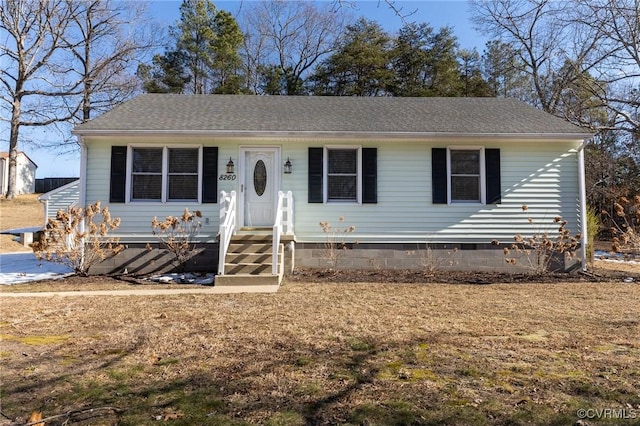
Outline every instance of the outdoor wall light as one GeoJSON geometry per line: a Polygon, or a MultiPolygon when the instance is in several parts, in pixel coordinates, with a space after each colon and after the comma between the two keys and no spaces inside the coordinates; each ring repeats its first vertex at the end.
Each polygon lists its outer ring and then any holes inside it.
{"type": "Polygon", "coordinates": [[[233,174],[234,172],[234,163],[230,157],[229,161],[226,166],[226,170],[227,174],[233,174]]]}
{"type": "Polygon", "coordinates": [[[287,158],[287,160],[284,165],[284,173],[286,174],[290,174],[292,171],[292,164],[289,158],[287,158]]]}

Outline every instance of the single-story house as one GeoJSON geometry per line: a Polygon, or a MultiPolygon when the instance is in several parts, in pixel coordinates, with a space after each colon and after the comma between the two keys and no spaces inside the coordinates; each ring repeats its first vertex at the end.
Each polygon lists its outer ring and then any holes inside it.
{"type": "MultiPolygon", "coordinates": [[[[16,158],[17,165],[16,174],[16,195],[35,193],[36,170],[38,166],[23,152],[19,151],[16,158]]],[[[8,191],[9,167],[9,152],[0,152],[0,189],[2,194],[6,194],[8,191]]]]}
{"type": "MultiPolygon", "coordinates": [[[[436,261],[443,268],[488,270],[513,269],[506,261],[502,246],[512,243],[516,234],[529,235],[542,229],[558,230],[552,218],[562,216],[571,232],[586,234],[584,172],[584,145],[593,135],[569,122],[512,99],[490,98],[297,97],[273,96],[144,94],[74,129],[82,148],[81,164],[80,203],[84,205],[100,200],[121,223],[116,233],[127,249],[101,267],[101,272],[142,271],[162,266],[157,253],[144,253],[144,245],[158,241],[151,231],[151,218],[180,215],[185,208],[201,211],[203,225],[196,238],[210,254],[195,260],[199,267],[225,275],[242,271],[242,260],[226,259],[263,235],[281,257],[280,242],[286,243],[285,257],[290,265],[327,268],[333,256],[325,249],[328,242],[339,249],[344,241],[350,250],[341,250],[334,261],[344,268],[419,268],[436,261]],[[323,228],[319,223],[328,222],[331,229],[323,228]]],[[[246,264],[270,264],[265,247],[240,256],[246,264]]]]}

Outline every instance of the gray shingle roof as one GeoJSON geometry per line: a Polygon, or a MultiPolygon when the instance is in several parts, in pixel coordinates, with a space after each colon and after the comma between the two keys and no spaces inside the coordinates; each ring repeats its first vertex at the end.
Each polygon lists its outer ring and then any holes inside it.
{"type": "Polygon", "coordinates": [[[268,96],[234,95],[194,95],[146,94],[137,97],[90,121],[76,127],[75,133],[82,134],[109,132],[197,132],[209,133],[222,132],[259,132],[378,133],[402,133],[496,135],[590,135],[586,131],[564,120],[512,99],[496,98],[428,98],[268,96]]]}

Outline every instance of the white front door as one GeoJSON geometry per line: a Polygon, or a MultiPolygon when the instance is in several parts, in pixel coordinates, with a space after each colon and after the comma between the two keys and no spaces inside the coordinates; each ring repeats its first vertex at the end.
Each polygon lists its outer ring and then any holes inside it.
{"type": "Polygon", "coordinates": [[[268,226],[270,227],[274,225],[277,196],[279,185],[278,165],[279,149],[274,147],[252,147],[240,149],[244,160],[242,190],[244,201],[244,226],[253,227],[268,226]]]}

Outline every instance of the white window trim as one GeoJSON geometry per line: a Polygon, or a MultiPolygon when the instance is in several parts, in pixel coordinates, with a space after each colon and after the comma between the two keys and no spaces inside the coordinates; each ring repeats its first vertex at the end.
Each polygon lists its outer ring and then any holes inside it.
{"type": "Polygon", "coordinates": [[[202,181],[203,177],[202,162],[203,149],[202,145],[176,145],[154,144],[135,144],[128,146],[126,170],[126,180],[125,195],[126,203],[156,204],[175,203],[193,203],[202,204],[202,181]],[[138,200],[132,199],[132,179],[133,157],[133,150],[138,148],[142,149],[147,148],[162,148],[162,175],[161,200],[138,200]],[[181,148],[190,149],[198,149],[198,166],[197,199],[168,199],[168,149],[179,149],[181,148]]]}
{"type": "Polygon", "coordinates": [[[448,204],[465,205],[486,205],[486,181],[485,158],[485,146],[449,146],[447,149],[447,196],[448,204]],[[452,196],[451,194],[452,188],[451,179],[452,181],[451,164],[451,151],[456,151],[459,150],[475,150],[480,152],[480,156],[479,160],[480,164],[480,201],[464,201],[452,200],[452,196]]]}
{"type": "Polygon", "coordinates": [[[324,203],[355,204],[362,204],[362,145],[324,145],[323,162],[323,191],[324,203]],[[356,196],[356,200],[329,200],[328,173],[329,151],[332,150],[341,150],[357,150],[356,169],[356,181],[357,187],[356,196]]]}

